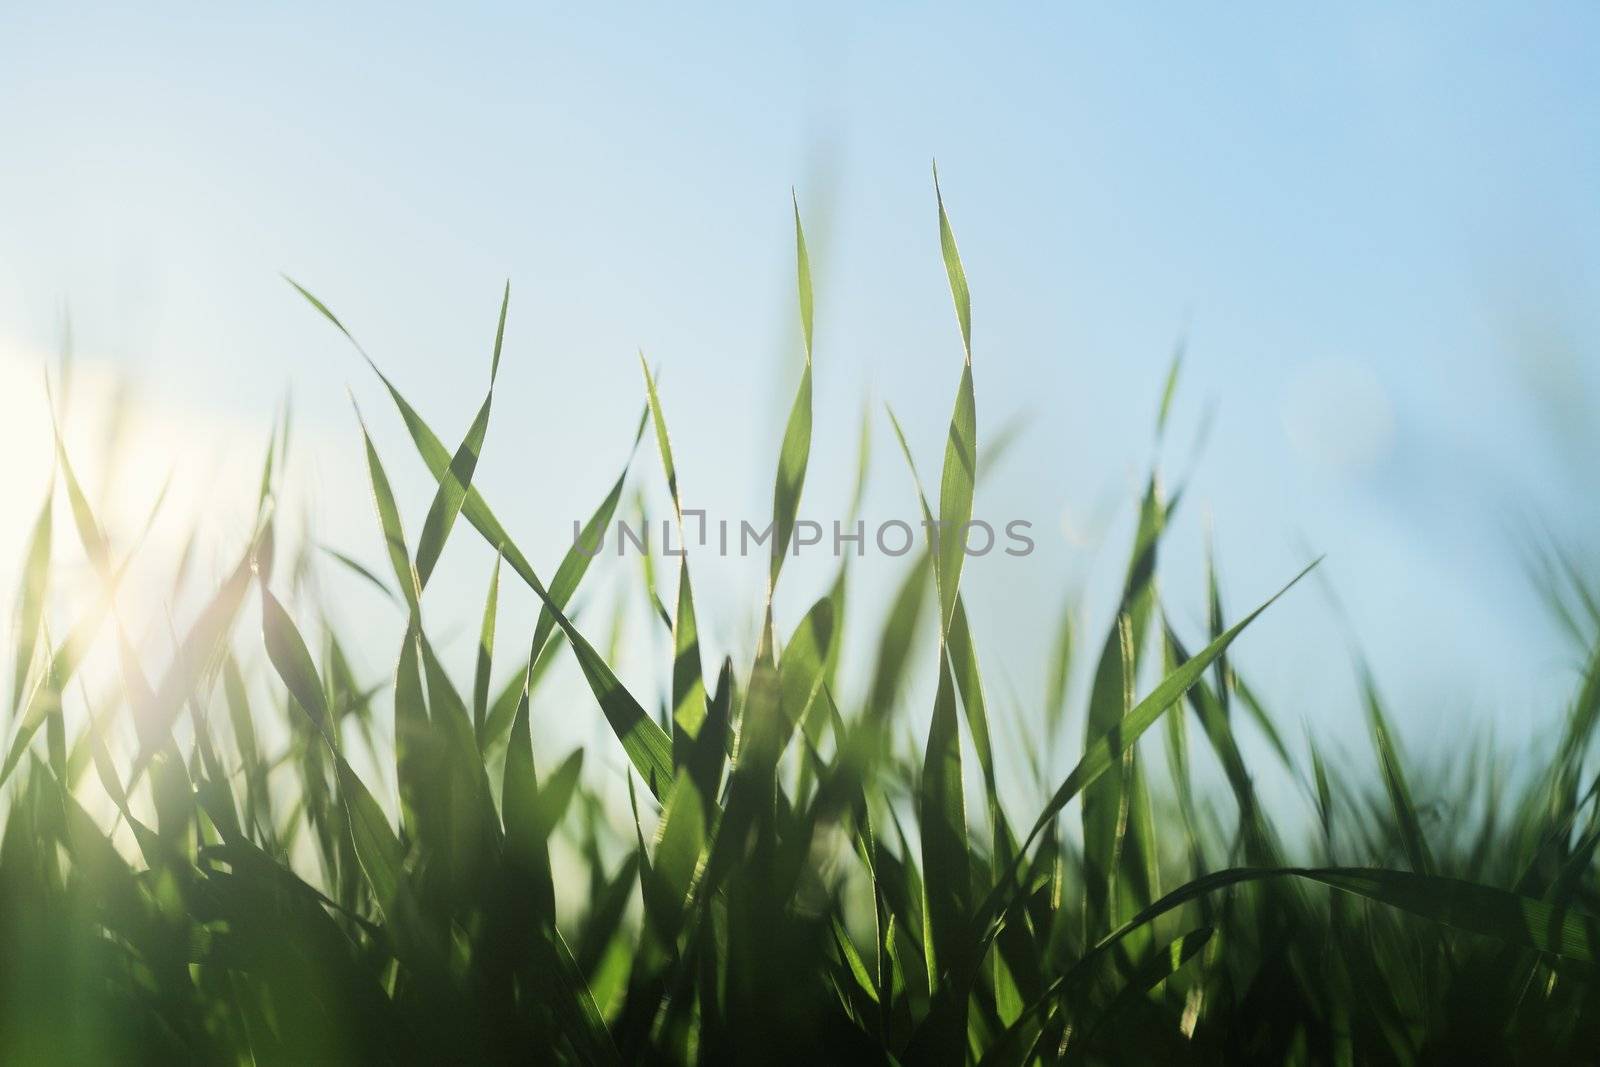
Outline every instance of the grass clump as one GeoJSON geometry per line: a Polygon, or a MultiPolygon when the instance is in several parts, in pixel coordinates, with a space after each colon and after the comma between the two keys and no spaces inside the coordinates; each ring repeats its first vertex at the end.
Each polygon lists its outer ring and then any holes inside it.
{"type": "MultiPolygon", "coordinates": [[[[389,679],[357,679],[341,635],[291,592],[306,560],[279,566],[272,502],[288,435],[273,434],[252,533],[154,674],[123,627],[117,591],[136,549],[108,540],[58,438],[56,481],[32,528],[16,615],[0,850],[0,1056],[6,1062],[359,1062],[1084,1064],[1142,1062],[1392,1063],[1584,1059],[1600,1044],[1594,863],[1600,806],[1584,762],[1600,703],[1600,650],[1594,653],[1554,754],[1501,791],[1470,776],[1420,807],[1373,684],[1365,687],[1381,781],[1342,780],[1313,747],[1303,775],[1258,694],[1229,666],[1226,651],[1272,600],[1229,622],[1211,576],[1207,633],[1181,636],[1156,593],[1157,553],[1174,506],[1149,478],[1117,611],[1090,667],[1082,757],[1025,817],[1001,803],[986,692],[961,586],[964,555],[954,537],[926,547],[886,616],[860,704],[841,707],[836,679],[844,655],[845,566],[791,634],[776,633],[770,606],[794,532],[811,450],[812,284],[797,206],[796,247],[805,367],[780,445],[764,616],[753,662],[704,663],[687,553],[670,603],[653,601],[671,643],[670,697],[653,710],[627,689],[570,611],[592,559],[576,545],[550,573],[534,568],[473,481],[493,402],[509,294],[503,298],[485,400],[458,446],[448,447],[366,352],[437,488],[413,542],[378,451],[360,426],[388,575],[333,556],[385,591],[407,625],[389,679]],[[628,763],[633,825],[619,834],[583,770],[584,752],[535,752],[531,725],[550,663],[571,655],[628,763]],[[423,624],[423,599],[450,537],[466,526],[496,552],[470,687],[446,672],[423,624]],[[930,728],[911,751],[893,740],[917,620],[929,591],[938,615],[930,728]],[[1316,806],[1310,835],[1259,799],[1236,729],[1249,717],[1316,806]],[[101,592],[73,618],[49,618],[58,495],[101,592]],[[1208,746],[1222,768],[1233,819],[1206,819],[1190,775],[1190,744],[1208,746]],[[496,627],[501,582],[526,584],[542,609],[526,647],[496,627]],[[91,705],[78,668],[97,646],[114,645],[119,682],[91,705]],[[383,754],[383,773],[364,776],[349,762],[355,748],[383,754]],[[1161,722],[1167,758],[1153,765],[1138,741],[1161,722]],[[582,907],[558,921],[557,882],[571,879],[582,907]],[[509,657],[519,668],[498,692],[490,676],[509,657]],[[127,721],[137,742],[128,752],[110,742],[127,721]],[[578,863],[551,861],[558,840],[578,863]]],[[[970,519],[980,464],[968,284],[941,198],[937,226],[965,354],[935,499],[918,489],[924,516],[954,530],[970,519]]],[[[684,515],[667,422],[648,366],[639,436],[652,435],[678,522],[684,515]]],[[[589,540],[615,518],[629,474],[622,471],[588,519],[589,540]]],[[[1050,666],[1053,723],[1075,666],[1066,640],[1050,666]]],[[[1573,624],[1597,650],[1595,625],[1573,624]]],[[[326,305],[299,290],[348,337],[326,305]]]]}

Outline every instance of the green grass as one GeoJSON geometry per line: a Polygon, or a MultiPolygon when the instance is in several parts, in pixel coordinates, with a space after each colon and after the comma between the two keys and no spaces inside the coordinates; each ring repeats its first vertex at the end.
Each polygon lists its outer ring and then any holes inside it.
{"type": "MultiPolygon", "coordinates": [[[[578,549],[542,571],[519,548],[473,480],[493,405],[507,290],[481,409],[453,450],[367,355],[437,488],[413,540],[378,451],[360,423],[376,515],[369,544],[279,560],[274,515],[289,434],[275,431],[263,468],[254,531],[158,665],[142,659],[124,628],[116,591],[139,547],[110,543],[59,439],[51,493],[33,521],[15,617],[0,847],[0,1062],[546,1062],[1015,1064],[1161,1062],[1381,1063],[1585,1060],[1600,1044],[1595,862],[1600,806],[1585,760],[1600,705],[1600,612],[1576,571],[1555,560],[1542,577],[1589,657],[1558,739],[1506,781],[1473,757],[1457,780],[1421,779],[1396,747],[1375,682],[1364,687],[1380,775],[1370,782],[1285,746],[1261,695],[1230,664],[1226,651],[1272,602],[1231,618],[1208,574],[1208,632],[1180,635],[1156,590],[1158,552],[1174,506],[1150,474],[1116,614],[1093,645],[1064,629],[1046,670],[1050,695],[1026,728],[1059,733],[1073,676],[1086,675],[1085,731],[1076,765],[1026,812],[1002,803],[994,734],[955,538],[924,549],[872,634],[845,635],[846,564],[792,633],[777,633],[770,608],[804,493],[812,437],[812,286],[797,204],[797,277],[806,366],[780,442],[765,616],[752,663],[705,663],[686,554],[666,602],[647,590],[673,646],[666,700],[630,693],[570,608],[591,564],[578,549]],[[632,824],[615,825],[583,753],[533,750],[547,668],[572,656],[627,765],[632,824]],[[472,678],[451,678],[421,621],[430,580],[452,537],[482,537],[495,553],[472,678]],[[357,678],[346,650],[360,639],[331,627],[300,579],[309,567],[345,567],[380,589],[407,625],[389,677],[357,678]],[[900,708],[927,611],[937,612],[928,733],[907,747],[900,708]],[[1268,742],[1251,748],[1304,788],[1316,817],[1268,806],[1239,741],[1242,722],[1268,742]],[[46,611],[59,571],[83,555],[101,591],[69,618],[46,611]],[[501,584],[523,583],[542,606],[531,636],[496,626],[501,584]],[[1191,746],[1212,751],[1228,803],[1213,806],[1193,782],[1191,746]],[[95,651],[115,658],[119,683],[91,698],[78,670],[95,651]],[[843,702],[836,680],[847,659],[870,681],[860,702],[843,702]],[[347,759],[358,751],[388,764],[364,778],[347,759]],[[381,576],[356,560],[387,559],[381,576]]],[[[937,228],[965,356],[934,500],[890,414],[926,516],[957,525],[970,518],[981,465],[969,288],[941,198],[937,228]]],[[[598,496],[590,533],[616,517],[629,480],[662,477],[683,521],[668,421],[647,366],[633,460],[598,496]]],[[[1177,362],[1160,399],[1159,434],[1171,404],[1177,362]]],[[[299,290],[330,323],[349,334],[325,304],[299,290]]]]}

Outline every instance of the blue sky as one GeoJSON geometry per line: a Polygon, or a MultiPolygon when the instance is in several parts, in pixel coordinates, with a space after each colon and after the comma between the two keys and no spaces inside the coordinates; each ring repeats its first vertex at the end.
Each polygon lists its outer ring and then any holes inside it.
{"type": "MultiPolygon", "coordinates": [[[[1600,9],[1579,4],[1344,6],[1305,15],[1274,5],[1169,7],[844,5],[530,8],[279,5],[236,12],[203,5],[0,12],[0,358],[11,368],[0,414],[19,426],[69,307],[81,364],[129,373],[164,426],[146,459],[156,467],[215,452],[205,433],[261,436],[281,396],[292,394],[320,537],[376,562],[380,545],[365,504],[347,385],[363,408],[420,525],[427,487],[372,379],[277,276],[286,271],[325,297],[448,438],[461,434],[481,396],[500,283],[514,288],[507,357],[480,484],[547,569],[621,462],[641,395],[636,350],[660,366],[686,494],[718,515],[764,515],[780,422],[799,369],[789,190],[805,211],[817,278],[818,434],[806,511],[826,519],[843,506],[863,402],[894,404],[927,476],[936,468],[961,358],[938,252],[930,164],[935,157],[972,286],[980,443],[1018,414],[1026,430],[980,496],[980,512],[1029,519],[1048,534],[1027,561],[983,560],[969,571],[976,623],[996,690],[1036,701],[1045,648],[1069,594],[1080,598],[1090,644],[1103,632],[1164,371],[1180,333],[1190,341],[1165,467],[1178,480],[1205,409],[1215,417],[1174,533],[1163,585],[1181,626],[1198,621],[1203,527],[1213,525],[1230,607],[1240,613],[1318,553],[1412,741],[1474,729],[1521,741],[1555,713],[1572,667],[1518,567],[1517,534],[1539,521],[1580,542],[1595,517],[1591,475],[1600,281],[1600,9]]],[[[1311,586],[1264,618],[1239,655],[1287,720],[1361,747],[1345,631],[1324,593],[1311,586]]],[[[446,563],[434,618],[464,650],[490,557],[463,542],[446,563]]],[[[706,584],[731,647],[746,639],[755,567],[709,561],[706,584]]],[[[869,515],[914,517],[906,476],[879,415],[869,515]]],[[[786,575],[779,606],[794,619],[826,578],[821,564],[786,575]]],[[[42,490],[47,447],[33,436],[6,485],[42,490]]],[[[864,567],[862,604],[894,583],[897,567],[864,567]]]]}

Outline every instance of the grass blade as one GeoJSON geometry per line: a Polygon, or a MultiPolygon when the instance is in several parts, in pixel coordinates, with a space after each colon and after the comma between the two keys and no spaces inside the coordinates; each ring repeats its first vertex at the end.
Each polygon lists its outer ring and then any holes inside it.
{"type": "Polygon", "coordinates": [[[805,348],[805,363],[797,393],[789,414],[781,447],[774,489],[773,518],[774,533],[769,571],[769,595],[778,578],[793,535],[810,455],[813,413],[812,406],[813,294],[808,254],[796,199],[794,209],[799,302],[805,348]]]}
{"type": "Polygon", "coordinates": [[[498,599],[501,558],[497,553],[486,600],[480,630],[474,678],[473,697],[473,721],[474,735],[480,750],[484,746],[489,700],[498,599]]]}
{"type": "Polygon", "coordinates": [[[17,628],[11,703],[11,715],[19,713],[42,624],[45,593],[51,555],[54,490],[52,477],[52,484],[31,531],[24,556],[22,590],[17,609],[16,622],[17,628]]]}

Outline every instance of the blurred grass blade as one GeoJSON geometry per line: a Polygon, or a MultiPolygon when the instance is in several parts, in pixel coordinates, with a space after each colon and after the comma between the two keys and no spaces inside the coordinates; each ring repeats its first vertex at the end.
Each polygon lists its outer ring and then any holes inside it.
{"type": "MultiPolygon", "coordinates": [[[[992,830],[996,831],[998,841],[1001,820],[986,703],[983,692],[976,651],[973,644],[964,604],[957,590],[948,630],[944,635],[946,647],[983,776],[992,830]]],[[[912,478],[921,511],[928,529],[935,529],[932,513],[904,433],[892,409],[887,409],[890,422],[912,478]]],[[[929,552],[938,550],[940,543],[937,536],[932,536],[929,552]]]]}
{"type": "Polygon", "coordinates": [[[546,841],[555,823],[542,813],[541,794],[533,762],[528,695],[525,690],[519,700],[506,753],[502,793],[502,802],[507,859],[514,869],[534,915],[553,923],[555,903],[553,881],[546,841]]]}
{"type": "Polygon", "coordinates": [[[1180,336],[1173,353],[1161,395],[1156,423],[1156,435],[1158,442],[1163,438],[1170,417],[1173,401],[1175,397],[1181,368],[1187,345],[1187,337],[1180,336]]]}
{"type": "Polygon", "coordinates": [[[902,690],[911,656],[911,648],[930,586],[931,556],[923,551],[916,558],[902,580],[883,625],[877,649],[867,705],[868,714],[880,722],[887,722],[902,690]]]}
{"type": "Polygon", "coordinates": [[[793,535],[810,456],[813,415],[812,401],[813,293],[809,260],[796,198],[794,206],[799,303],[805,349],[805,362],[799,386],[787,422],[781,446],[774,488],[773,515],[774,530],[768,580],[769,592],[775,586],[793,535]]]}
{"type": "Polygon", "coordinates": [[[788,731],[800,726],[808,720],[822,690],[829,652],[833,645],[835,632],[834,606],[830,598],[824,597],[813,604],[784,648],[779,661],[780,709],[786,723],[784,741],[788,741],[788,731]]]}
{"type": "Polygon", "coordinates": [[[1070,678],[1074,645],[1074,610],[1070,605],[1063,611],[1049,665],[1049,674],[1047,680],[1045,705],[1047,733],[1052,738],[1059,734],[1067,711],[1067,691],[1070,678]]]}
{"type": "Polygon", "coordinates": [[[976,420],[970,360],[964,367],[950,424],[940,490],[936,575],[941,597],[941,629],[947,632],[953,618],[961,573],[966,555],[968,526],[972,518],[974,489],[977,470],[976,420]]]}
{"type": "Polygon", "coordinates": [[[1423,875],[1432,874],[1433,864],[1397,749],[1392,739],[1374,681],[1369,672],[1363,670],[1363,693],[1384,782],[1406,857],[1413,871],[1423,875]]]}
{"type": "MultiPolygon", "coordinates": [[[[564,610],[593,560],[602,553],[605,537],[621,497],[631,461],[649,419],[648,405],[640,414],[627,461],[609,490],[576,537],[554,575],[549,587],[549,596],[560,609],[564,610]]],[[[531,648],[530,662],[537,662],[556,626],[554,617],[548,609],[541,609],[531,648]]]]}
{"type": "MultiPolygon", "coordinates": [[[[640,364],[646,383],[648,407],[655,430],[658,447],[679,531],[679,569],[676,612],[668,619],[674,648],[671,682],[671,717],[674,740],[674,767],[684,763],[706,717],[706,697],[691,579],[687,559],[689,534],[684,522],[684,513],[675,459],[654,376],[641,353],[640,364]]],[[[647,584],[653,584],[648,555],[644,555],[647,584]]]]}
{"type": "Polygon", "coordinates": [[[935,165],[934,176],[938,209],[941,247],[962,336],[965,361],[949,429],[940,493],[936,575],[941,595],[941,632],[947,631],[952,619],[966,547],[967,524],[971,521],[973,494],[977,471],[976,419],[971,366],[972,361],[970,293],[942,198],[935,165]]]}
{"type": "Polygon", "coordinates": [[[501,557],[497,553],[491,578],[480,628],[474,677],[473,698],[473,718],[474,736],[481,751],[484,744],[489,701],[498,600],[501,557]]]}
{"type": "Polygon", "coordinates": [[[814,305],[812,279],[806,241],[799,212],[797,195],[792,191],[792,201],[794,215],[798,298],[807,365],[812,361],[814,305]]]}
{"type": "Polygon", "coordinates": [[[16,643],[13,664],[13,679],[10,709],[13,716],[19,712],[34,657],[37,640],[42,626],[52,544],[52,516],[54,500],[54,478],[29,536],[24,557],[21,594],[16,611],[16,643]]]}
{"type": "Polygon", "coordinates": [[[419,618],[420,608],[421,584],[416,570],[412,563],[399,512],[387,474],[372,442],[366,426],[358,408],[356,412],[362,435],[369,478],[387,552],[398,584],[413,619],[419,618]]]}
{"type": "Polygon", "coordinates": [[[950,631],[947,652],[982,774],[991,824],[999,846],[1001,814],[997,789],[997,775],[990,736],[987,708],[976,651],[972,639],[964,602],[958,597],[950,631]]]}
{"type": "Polygon", "coordinates": [[[1600,959],[1600,920],[1582,912],[1478,883],[1451,878],[1380,868],[1288,868],[1234,868],[1206,875],[1172,891],[1098,943],[1093,952],[1099,954],[1131,932],[1182,905],[1226,886],[1266,879],[1292,877],[1321,883],[1416,915],[1434,922],[1585,963],[1600,959]]]}
{"type": "Polygon", "coordinates": [[[1094,1018],[1083,1025],[1084,1041],[1091,1037],[1109,1021],[1131,1008],[1158,986],[1180,970],[1186,963],[1203,950],[1215,932],[1213,927],[1201,927],[1182,935],[1145,959],[1128,979],[1111,1003],[1094,1018]]]}
{"type": "Polygon", "coordinates": [[[971,881],[955,689],[947,657],[940,655],[938,685],[920,779],[918,812],[922,835],[926,924],[925,949],[930,980],[956,983],[958,990],[968,978],[971,904],[971,881]]]}
{"type": "Polygon", "coordinates": [[[345,568],[368,583],[392,601],[399,602],[393,590],[376,574],[364,565],[350,556],[326,545],[319,545],[322,551],[345,568]]]}
{"type": "Polygon", "coordinates": [[[329,716],[325,693],[313,660],[298,629],[284,608],[266,587],[260,589],[263,634],[269,659],[293,698],[321,734],[331,740],[329,716]]]}
{"type": "Polygon", "coordinates": [[[967,364],[971,363],[971,319],[970,294],[954,236],[947,217],[938,178],[937,165],[934,164],[934,179],[938,207],[941,250],[961,331],[967,364]]]}
{"type": "Polygon", "coordinates": [[[685,918],[685,908],[706,840],[707,823],[705,806],[693,780],[687,773],[679,775],[664,806],[647,876],[646,910],[663,945],[674,945],[685,918]]]}

